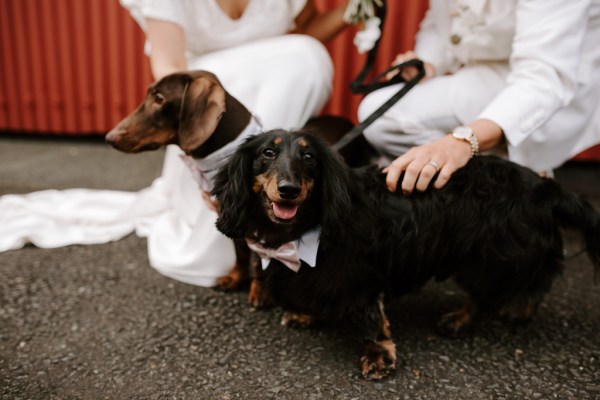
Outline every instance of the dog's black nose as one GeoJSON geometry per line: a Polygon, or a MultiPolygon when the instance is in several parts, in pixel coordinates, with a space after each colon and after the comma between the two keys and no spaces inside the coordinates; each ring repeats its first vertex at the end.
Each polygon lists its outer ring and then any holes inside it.
{"type": "Polygon", "coordinates": [[[278,183],[278,190],[279,194],[283,199],[290,200],[296,199],[299,195],[301,191],[301,187],[298,185],[288,181],[282,181],[278,183]]]}

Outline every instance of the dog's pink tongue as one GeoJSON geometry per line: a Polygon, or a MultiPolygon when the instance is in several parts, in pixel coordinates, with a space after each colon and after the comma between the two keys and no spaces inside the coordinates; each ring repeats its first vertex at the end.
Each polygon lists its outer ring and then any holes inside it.
{"type": "Polygon", "coordinates": [[[298,209],[298,205],[286,205],[274,202],[273,203],[273,210],[276,217],[287,220],[293,218],[296,214],[298,209]]]}

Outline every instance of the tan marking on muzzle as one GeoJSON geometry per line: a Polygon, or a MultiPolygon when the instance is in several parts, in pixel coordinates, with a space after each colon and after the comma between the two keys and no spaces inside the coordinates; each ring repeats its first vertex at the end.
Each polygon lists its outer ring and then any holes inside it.
{"type": "Polygon", "coordinates": [[[256,176],[253,186],[253,191],[258,194],[264,192],[271,201],[275,200],[276,201],[280,200],[277,187],[278,187],[277,180],[275,176],[271,176],[266,173],[256,176]]]}
{"type": "Polygon", "coordinates": [[[302,180],[301,187],[301,191],[298,197],[292,200],[282,199],[279,193],[278,186],[278,180],[276,176],[270,176],[266,174],[261,174],[263,175],[256,176],[253,187],[253,191],[256,193],[264,192],[271,201],[278,202],[283,202],[297,205],[303,203],[308,197],[314,186],[314,181],[310,180],[302,180]]]}

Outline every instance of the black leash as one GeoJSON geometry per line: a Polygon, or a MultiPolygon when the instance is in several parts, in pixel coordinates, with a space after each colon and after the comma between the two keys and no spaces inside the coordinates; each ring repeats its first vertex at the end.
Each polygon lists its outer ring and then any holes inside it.
{"type": "Polygon", "coordinates": [[[352,93],[356,94],[360,93],[365,94],[375,89],[367,89],[368,85],[363,84],[363,83],[372,69],[376,60],[379,46],[382,38],[385,25],[387,10],[385,2],[384,0],[381,6],[377,7],[375,12],[376,16],[380,21],[380,30],[381,34],[367,54],[367,57],[362,69],[352,82],[350,84],[350,89],[352,93]]]}
{"type": "Polygon", "coordinates": [[[389,72],[408,66],[416,66],[419,70],[418,74],[412,79],[406,82],[402,78],[399,73],[392,79],[386,82],[379,82],[377,81],[364,86],[374,90],[401,82],[405,82],[402,88],[363,121],[357,125],[342,137],[339,141],[332,145],[333,149],[337,151],[349,144],[353,140],[362,134],[363,131],[388,110],[422,79],[425,75],[425,70],[422,60],[414,59],[394,66],[383,72],[377,77],[384,76],[389,72]]]}
{"type": "MultiPolygon", "coordinates": [[[[400,64],[394,65],[376,76],[370,83],[363,83],[373,66],[375,61],[381,38],[380,37],[369,52],[362,70],[350,84],[350,90],[356,94],[367,94],[375,90],[388,86],[400,83],[405,83],[402,88],[363,121],[357,125],[342,137],[339,141],[332,145],[332,148],[337,151],[346,146],[356,138],[361,135],[363,131],[390,108],[422,79],[425,75],[425,70],[423,62],[417,59],[413,59],[400,64]],[[404,68],[410,66],[417,68],[418,74],[409,81],[405,81],[399,72],[404,68]],[[389,73],[397,70],[398,73],[389,80],[381,80],[389,73]]],[[[380,29],[383,34],[386,12],[385,1],[383,6],[377,8],[376,15],[381,21],[380,29]]]]}

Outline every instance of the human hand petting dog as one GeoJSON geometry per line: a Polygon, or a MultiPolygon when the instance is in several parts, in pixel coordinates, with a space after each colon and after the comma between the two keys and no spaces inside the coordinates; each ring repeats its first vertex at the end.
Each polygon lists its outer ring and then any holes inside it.
{"type": "MultiPolygon", "coordinates": [[[[425,191],[433,181],[433,187],[437,189],[441,188],[448,182],[455,171],[465,166],[472,156],[472,149],[468,142],[454,138],[451,133],[433,142],[412,148],[406,153],[395,159],[390,165],[383,169],[383,173],[387,173],[386,182],[388,189],[392,192],[396,191],[400,176],[404,173],[401,183],[401,188],[404,194],[411,194],[414,190],[425,191]]],[[[473,131],[477,139],[480,151],[491,149],[504,141],[504,135],[501,127],[491,120],[479,119],[468,125],[473,131]]]]}
{"type": "Polygon", "coordinates": [[[405,173],[400,185],[403,193],[410,194],[415,189],[422,191],[427,189],[432,181],[435,188],[440,189],[445,185],[456,170],[466,165],[471,157],[471,149],[468,143],[456,140],[451,135],[447,135],[436,141],[424,145],[411,148],[408,152],[399,157],[382,171],[387,174],[386,181],[388,189],[392,192],[396,191],[398,182],[403,171],[405,173]]]}

